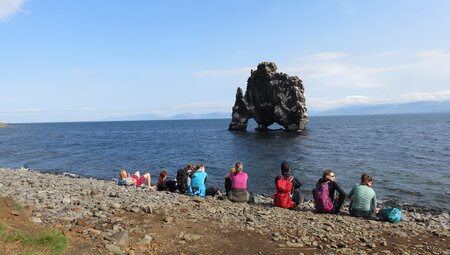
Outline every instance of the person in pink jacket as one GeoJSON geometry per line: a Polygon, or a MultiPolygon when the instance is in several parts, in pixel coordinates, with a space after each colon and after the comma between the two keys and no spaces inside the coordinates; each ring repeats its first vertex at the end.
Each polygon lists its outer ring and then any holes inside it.
{"type": "Polygon", "coordinates": [[[231,171],[229,175],[224,178],[230,178],[231,182],[231,190],[227,195],[228,199],[234,202],[252,202],[255,200],[254,199],[250,194],[247,189],[248,175],[244,170],[242,162],[236,162],[234,168],[234,172],[231,171]]]}

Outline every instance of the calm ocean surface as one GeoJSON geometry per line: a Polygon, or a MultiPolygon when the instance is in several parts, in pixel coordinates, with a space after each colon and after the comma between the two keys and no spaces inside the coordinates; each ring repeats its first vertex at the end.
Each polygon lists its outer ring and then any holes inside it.
{"type": "MultiPolygon", "coordinates": [[[[450,209],[450,114],[432,114],[428,115],[406,115],[311,117],[308,124],[308,130],[303,133],[274,132],[260,133],[253,131],[245,133],[235,133],[227,131],[229,120],[188,120],[109,122],[24,124],[12,124],[7,128],[0,129],[0,167],[24,168],[61,173],[66,172],[103,179],[116,178],[119,169],[124,168],[131,171],[138,169],[152,174],[154,183],[161,168],[166,168],[173,178],[177,170],[189,163],[204,164],[209,175],[208,184],[222,187],[223,177],[235,161],[240,160],[249,174],[249,189],[254,192],[272,194],[274,189],[274,179],[279,173],[279,165],[284,160],[289,160],[293,173],[303,182],[303,192],[308,199],[315,183],[325,168],[332,168],[337,176],[337,181],[348,193],[364,171],[374,176],[374,188],[379,199],[399,201],[403,203],[450,209]]],[[[253,123],[249,130],[255,129],[253,123]]]]}

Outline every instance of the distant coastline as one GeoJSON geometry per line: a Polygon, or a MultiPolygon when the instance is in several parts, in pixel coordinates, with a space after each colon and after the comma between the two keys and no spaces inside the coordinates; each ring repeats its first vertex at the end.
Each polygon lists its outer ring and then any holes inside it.
{"type": "MultiPolygon", "coordinates": [[[[366,104],[346,106],[323,110],[315,110],[313,109],[308,111],[308,116],[342,116],[365,115],[381,115],[404,114],[421,114],[444,113],[450,113],[450,101],[421,101],[417,102],[397,104],[376,104],[370,105],[366,104]]],[[[116,117],[109,117],[104,119],[103,121],[128,121],[151,120],[189,120],[212,119],[231,119],[231,112],[221,112],[199,113],[201,114],[187,112],[185,113],[178,114],[171,116],[166,116],[151,114],[145,114],[116,117]]]]}
{"type": "MultiPolygon", "coordinates": [[[[342,116],[387,115],[410,114],[429,114],[450,113],[450,101],[419,101],[417,102],[399,104],[375,104],[371,105],[367,104],[355,105],[324,109],[310,108],[307,113],[310,117],[321,116],[342,116]]],[[[225,119],[231,119],[232,115],[231,111],[229,112],[219,112],[195,113],[187,112],[169,116],[165,115],[151,114],[139,114],[118,116],[87,120],[45,120],[45,118],[41,121],[37,120],[29,121],[17,121],[5,120],[6,122],[18,124],[21,123],[61,123],[84,122],[133,121],[184,120],[202,120],[225,119]]],[[[7,127],[8,124],[0,122],[0,128],[7,127]]]]}

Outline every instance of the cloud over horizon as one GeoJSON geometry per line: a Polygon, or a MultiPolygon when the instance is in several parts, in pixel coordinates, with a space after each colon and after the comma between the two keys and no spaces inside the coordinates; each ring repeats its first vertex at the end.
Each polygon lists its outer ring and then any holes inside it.
{"type": "Polygon", "coordinates": [[[299,76],[304,82],[307,95],[311,106],[321,108],[363,103],[401,103],[414,101],[439,100],[450,100],[450,96],[447,90],[450,84],[450,52],[442,49],[432,49],[424,51],[408,52],[381,52],[370,55],[357,55],[348,53],[324,52],[298,58],[296,63],[287,68],[289,74],[299,76]],[[326,90],[335,91],[331,96],[326,90]]]}
{"type": "MultiPolygon", "coordinates": [[[[292,65],[279,68],[279,71],[285,72],[291,75],[297,75],[304,81],[308,106],[312,108],[323,109],[358,104],[384,104],[407,103],[415,101],[441,101],[450,100],[450,90],[445,89],[450,85],[450,66],[446,63],[450,63],[450,52],[442,49],[431,49],[422,51],[412,52],[388,51],[362,55],[351,54],[346,52],[321,52],[303,56],[295,59],[292,65]],[[339,91],[329,95],[328,90],[339,91]]],[[[205,70],[195,73],[194,76],[201,77],[224,77],[248,76],[250,68],[241,68],[214,70],[205,70]]],[[[208,109],[211,105],[204,104],[199,107],[185,106],[191,110],[208,109]]],[[[181,109],[185,107],[175,107],[181,109]]]]}

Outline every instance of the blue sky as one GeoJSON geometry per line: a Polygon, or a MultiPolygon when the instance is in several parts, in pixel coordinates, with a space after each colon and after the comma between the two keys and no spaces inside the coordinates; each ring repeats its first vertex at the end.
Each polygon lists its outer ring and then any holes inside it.
{"type": "Polygon", "coordinates": [[[423,100],[450,100],[450,11],[450,1],[402,1],[352,1],[348,0],[310,1],[271,1],[257,0],[239,1],[167,0],[163,1],[73,0],[0,0],[0,122],[88,121],[103,120],[107,118],[143,114],[171,115],[184,112],[201,113],[218,111],[231,113],[237,86],[245,88],[250,72],[261,61],[274,61],[278,66],[278,71],[299,76],[304,82],[308,109],[318,110],[353,104],[399,103],[423,100]]]}

